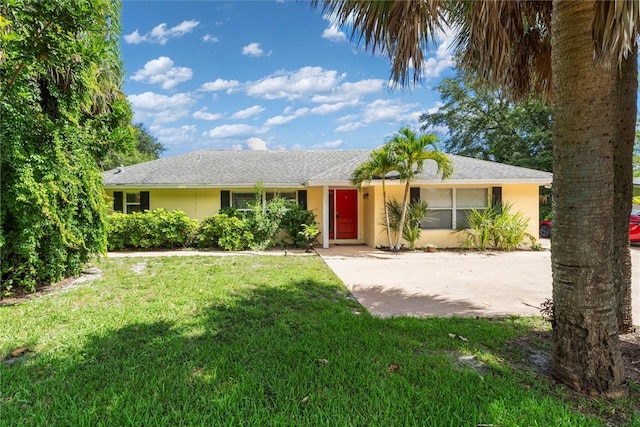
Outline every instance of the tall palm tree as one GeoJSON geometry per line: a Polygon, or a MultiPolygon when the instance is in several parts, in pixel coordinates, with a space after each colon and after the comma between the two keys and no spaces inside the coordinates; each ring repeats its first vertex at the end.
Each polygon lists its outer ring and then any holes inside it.
{"type": "MultiPolygon", "coordinates": [[[[415,180],[416,176],[424,170],[424,162],[428,160],[433,160],[436,164],[438,174],[444,179],[449,178],[453,171],[452,163],[447,155],[437,150],[436,142],[437,138],[433,135],[424,134],[419,136],[408,127],[403,127],[398,132],[389,142],[391,149],[397,153],[397,169],[400,175],[400,180],[405,182],[404,193],[402,203],[402,208],[398,226],[398,230],[404,230],[404,226],[406,219],[406,213],[409,205],[410,187],[411,183],[415,180]]],[[[403,233],[399,232],[397,236],[397,240],[393,250],[401,250],[403,233]]]]}
{"type": "Polygon", "coordinates": [[[359,190],[364,182],[369,182],[377,178],[381,179],[382,185],[384,212],[389,248],[393,246],[389,221],[389,214],[387,205],[386,182],[386,175],[391,172],[397,169],[397,162],[394,154],[389,148],[388,143],[371,152],[368,160],[364,162],[354,169],[351,176],[351,181],[359,190]]]}
{"type": "Polygon", "coordinates": [[[631,144],[636,116],[637,86],[636,38],[640,27],[640,6],[637,1],[508,1],[495,0],[452,2],[441,0],[392,1],[386,2],[324,0],[324,9],[335,14],[339,22],[352,24],[353,37],[365,40],[367,47],[387,53],[392,61],[392,78],[403,85],[411,69],[416,82],[422,71],[422,48],[434,37],[434,29],[446,21],[459,30],[457,49],[464,64],[477,70],[480,75],[508,90],[516,100],[532,90],[554,100],[554,239],[552,243],[554,322],[552,369],[557,378],[586,394],[616,396],[623,391],[623,378],[617,332],[630,326],[629,308],[630,268],[627,242],[630,189],[631,144]],[[582,233],[585,224],[591,233],[582,233]]]}

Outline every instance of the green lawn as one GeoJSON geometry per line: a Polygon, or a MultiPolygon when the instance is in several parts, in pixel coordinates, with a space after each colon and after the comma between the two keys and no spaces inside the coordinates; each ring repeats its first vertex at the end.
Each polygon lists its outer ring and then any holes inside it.
{"type": "Polygon", "coordinates": [[[250,426],[562,426],[603,425],[603,416],[617,410],[625,425],[640,425],[640,418],[631,408],[633,399],[613,405],[571,397],[565,389],[517,363],[527,357],[509,341],[545,326],[537,319],[492,320],[452,318],[403,318],[381,319],[370,316],[349,294],[337,277],[316,256],[235,256],[113,259],[98,264],[105,273],[100,280],[82,283],[14,305],[0,307],[0,354],[7,358],[15,348],[29,347],[25,360],[11,365],[0,364],[0,425],[127,426],[245,425],[250,426]]]}

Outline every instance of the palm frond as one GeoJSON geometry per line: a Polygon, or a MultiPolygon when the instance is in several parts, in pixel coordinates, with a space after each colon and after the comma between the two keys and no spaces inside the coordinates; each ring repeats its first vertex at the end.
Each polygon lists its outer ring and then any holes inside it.
{"type": "Polygon", "coordinates": [[[552,100],[551,69],[551,23],[552,1],[516,1],[488,0],[486,1],[468,1],[453,6],[449,3],[448,21],[458,32],[455,44],[461,66],[477,70],[478,74],[492,84],[506,89],[507,93],[515,100],[525,99],[533,92],[541,94],[552,100]]]}
{"type": "Polygon", "coordinates": [[[424,51],[428,50],[429,44],[436,40],[438,31],[442,29],[443,20],[442,13],[444,0],[418,0],[408,1],[402,0],[390,1],[380,0],[376,1],[360,0],[312,0],[311,5],[315,7],[322,3],[322,10],[331,14],[341,27],[348,27],[347,31],[351,31],[351,38],[359,43],[364,42],[365,47],[374,53],[378,52],[388,55],[392,63],[391,79],[403,86],[408,85],[408,77],[413,69],[413,83],[420,81],[424,65],[424,51]]]}
{"type": "Polygon", "coordinates": [[[592,28],[595,50],[599,59],[613,57],[617,57],[618,66],[626,59],[629,53],[637,44],[637,38],[640,31],[640,3],[636,0],[616,0],[614,1],[600,1],[596,3],[596,8],[592,28]]]}

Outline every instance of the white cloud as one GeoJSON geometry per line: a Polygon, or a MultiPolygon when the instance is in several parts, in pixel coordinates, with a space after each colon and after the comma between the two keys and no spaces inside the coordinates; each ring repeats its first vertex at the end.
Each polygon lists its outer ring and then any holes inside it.
{"type": "Polygon", "coordinates": [[[195,20],[191,20],[187,21],[184,21],[174,27],[168,28],[166,23],[162,23],[153,28],[151,31],[141,36],[137,28],[133,33],[124,36],[125,42],[132,44],[138,44],[144,42],[154,43],[162,45],[165,45],[167,41],[171,38],[179,37],[190,32],[198,26],[199,22],[195,20]]]}
{"type": "Polygon", "coordinates": [[[140,34],[137,29],[132,33],[124,36],[125,42],[131,44],[139,44],[145,41],[146,41],[146,37],[140,34]]]}
{"type": "Polygon", "coordinates": [[[219,120],[225,116],[221,113],[212,113],[208,112],[206,107],[194,112],[192,116],[196,119],[211,121],[219,120]]]}
{"type": "MultiPolygon", "coordinates": [[[[445,70],[455,67],[455,62],[453,58],[453,50],[452,45],[456,35],[456,31],[446,28],[438,34],[438,40],[440,41],[434,55],[424,60],[422,66],[422,74],[424,79],[438,79],[445,70]]],[[[428,53],[433,55],[433,52],[428,53]]]]}
{"type": "Polygon", "coordinates": [[[152,131],[155,137],[157,137],[159,142],[165,145],[183,145],[192,143],[194,134],[196,130],[196,125],[188,125],[172,128],[166,128],[156,125],[150,127],[150,131],[152,131]]]}
{"type": "Polygon", "coordinates": [[[252,138],[247,139],[246,143],[247,147],[251,150],[267,150],[266,142],[265,141],[261,139],[256,137],[252,137],[252,138]]]}
{"type": "Polygon", "coordinates": [[[283,125],[288,123],[298,118],[303,117],[309,114],[310,110],[307,108],[301,108],[292,113],[293,114],[275,116],[268,119],[265,124],[267,127],[283,125]]]}
{"type": "Polygon", "coordinates": [[[234,89],[240,86],[239,81],[235,80],[224,80],[219,78],[214,81],[205,83],[200,87],[200,90],[205,91],[220,91],[227,90],[225,91],[230,92],[234,89]]]}
{"type": "Polygon", "coordinates": [[[234,138],[246,136],[247,137],[253,136],[264,132],[262,130],[253,126],[242,124],[238,124],[236,125],[222,125],[212,129],[203,133],[203,136],[215,139],[234,138]]]}
{"type": "Polygon", "coordinates": [[[337,25],[332,24],[327,28],[323,31],[322,38],[328,39],[333,42],[337,42],[346,41],[347,38],[344,32],[340,31],[337,25]]]}
{"type": "Polygon", "coordinates": [[[211,34],[207,34],[202,37],[202,40],[205,42],[215,43],[219,42],[219,38],[215,36],[209,35],[211,34]]]}
{"type": "Polygon", "coordinates": [[[292,100],[324,93],[329,93],[338,86],[341,80],[345,78],[346,74],[339,74],[334,70],[326,70],[320,67],[303,67],[296,71],[292,72],[280,72],[262,79],[256,82],[248,84],[247,95],[268,99],[285,99],[292,100]]]}
{"type": "Polygon", "coordinates": [[[185,67],[174,67],[174,62],[168,57],[162,56],[158,58],[147,62],[142,69],[136,71],[130,80],[153,84],[160,84],[163,89],[170,89],[182,82],[190,80],[193,74],[192,69],[185,67]]]}
{"type": "Polygon", "coordinates": [[[189,111],[191,107],[196,102],[188,93],[181,93],[170,96],[149,92],[145,92],[141,94],[128,95],[128,98],[135,113],[135,120],[142,122],[152,121],[154,123],[164,123],[174,121],[189,115],[189,111]]]}
{"type": "Polygon", "coordinates": [[[319,106],[312,108],[311,111],[313,114],[324,115],[334,113],[348,107],[356,105],[358,101],[356,100],[353,102],[343,102],[332,104],[323,104],[319,106]]]}
{"type": "Polygon", "coordinates": [[[336,140],[324,142],[325,143],[316,144],[313,146],[314,148],[329,149],[336,148],[342,145],[343,143],[341,139],[336,140]]]}
{"type": "Polygon", "coordinates": [[[352,102],[366,95],[379,92],[383,90],[385,84],[385,80],[379,79],[366,79],[353,83],[347,82],[340,85],[330,93],[324,94],[317,94],[312,97],[312,102],[327,103],[352,102]]]}
{"type": "Polygon", "coordinates": [[[231,119],[245,119],[258,115],[264,111],[266,109],[263,107],[258,105],[254,105],[254,106],[238,111],[231,115],[231,119]]]}
{"type": "Polygon", "coordinates": [[[414,110],[420,107],[418,104],[403,104],[395,100],[387,100],[379,99],[366,105],[363,109],[362,115],[364,123],[396,123],[417,122],[421,112],[414,110]]]}
{"type": "Polygon", "coordinates": [[[247,56],[254,57],[268,56],[272,53],[271,52],[265,53],[263,49],[261,48],[259,43],[251,43],[248,45],[244,46],[242,50],[242,54],[247,56]]]}
{"type": "Polygon", "coordinates": [[[350,122],[343,125],[338,126],[335,130],[337,132],[347,132],[347,133],[356,131],[364,127],[364,123],[354,122],[350,122]]]}

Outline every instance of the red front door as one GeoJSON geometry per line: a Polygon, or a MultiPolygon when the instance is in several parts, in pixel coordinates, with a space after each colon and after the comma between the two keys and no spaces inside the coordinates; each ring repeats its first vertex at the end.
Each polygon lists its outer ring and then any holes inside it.
{"type": "Polygon", "coordinates": [[[357,239],[358,235],[357,218],[358,214],[357,205],[357,190],[353,189],[336,189],[334,192],[335,196],[334,211],[335,225],[335,239],[357,239]]]}

